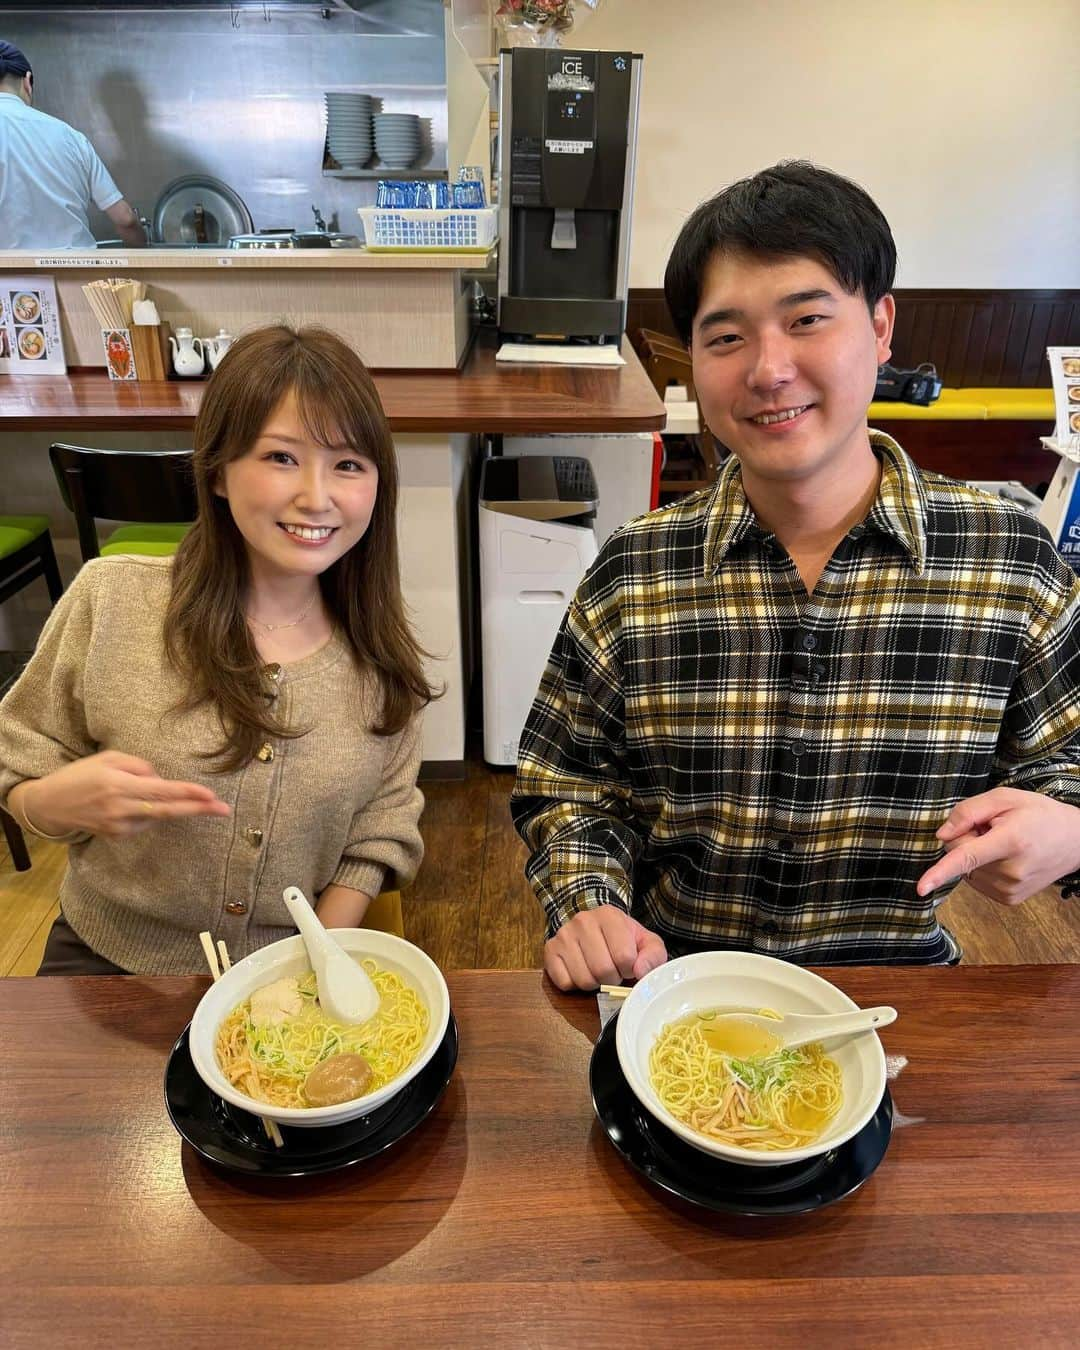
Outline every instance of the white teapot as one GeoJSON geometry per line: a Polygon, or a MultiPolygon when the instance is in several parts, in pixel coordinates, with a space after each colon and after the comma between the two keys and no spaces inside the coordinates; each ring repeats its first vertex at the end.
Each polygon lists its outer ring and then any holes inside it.
{"type": "Polygon", "coordinates": [[[203,340],[192,336],[192,330],[187,327],[177,327],[176,337],[170,336],[169,341],[172,353],[172,366],[178,376],[186,377],[201,376],[205,370],[205,359],[203,349],[203,340]]]}
{"type": "Polygon", "coordinates": [[[233,336],[222,327],[216,337],[203,339],[203,344],[206,350],[211,368],[215,370],[226,352],[234,340],[233,336]]]}

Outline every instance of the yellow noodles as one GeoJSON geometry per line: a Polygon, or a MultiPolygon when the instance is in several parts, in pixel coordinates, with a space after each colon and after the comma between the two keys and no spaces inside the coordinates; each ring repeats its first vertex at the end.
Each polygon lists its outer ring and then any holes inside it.
{"type": "Polygon", "coordinates": [[[310,1107],[302,1089],[307,1075],[317,1064],[338,1053],[360,1053],[373,1069],[365,1094],[375,1091],[403,1073],[418,1056],[428,1027],[429,1014],[416,992],[394,973],[379,970],[372,959],[360,962],[380,991],[380,1009],[371,1020],[360,1026],[344,1026],[325,1017],[318,1002],[315,975],[310,970],[298,979],[303,1006],[300,1013],[275,1026],[255,1026],[250,1019],[250,1000],[236,1007],[219,1028],[216,1045],[217,1061],[231,1084],[258,1101],[280,1107],[310,1107]]]}
{"type": "Polygon", "coordinates": [[[841,1071],[818,1044],[741,1058],[710,1046],[706,1033],[714,1012],[703,1016],[696,1014],[665,1027],[651,1048],[649,1066],[651,1083],[664,1107],[680,1121],[714,1141],[738,1147],[773,1151],[800,1147],[816,1139],[838,1111],[842,1100],[841,1071]]]}

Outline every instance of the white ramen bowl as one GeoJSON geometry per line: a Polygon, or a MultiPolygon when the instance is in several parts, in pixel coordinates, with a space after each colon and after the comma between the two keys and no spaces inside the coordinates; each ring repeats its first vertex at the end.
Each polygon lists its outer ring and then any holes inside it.
{"type": "Polygon", "coordinates": [[[819,1138],[803,1147],[781,1150],[739,1148],[711,1140],[674,1117],[661,1103],[650,1082],[649,1059],[654,1042],[666,1026],[698,1010],[729,1009],[819,1014],[851,1011],[858,1006],[838,988],[807,969],[763,955],[717,950],[674,959],[652,971],[632,989],[619,1010],[616,1029],[616,1050],[623,1073],[638,1100],[656,1119],[697,1149],[740,1165],[777,1166],[807,1159],[827,1151],[851,1138],[870,1120],[879,1105],[886,1085],[885,1055],[876,1032],[823,1042],[826,1051],[841,1069],[843,1098],[841,1109],[819,1138]]]}
{"type": "Polygon", "coordinates": [[[207,990],[193,1014],[189,1038],[190,1053],[196,1070],[211,1091],[233,1105],[285,1125],[300,1127],[321,1127],[337,1125],[362,1116],[395,1096],[429,1062],[445,1035],[450,1015],[449,995],[443,975],[433,961],[419,948],[399,937],[373,929],[333,929],[333,936],[350,955],[372,958],[380,970],[392,971],[413,987],[429,1011],[429,1028],[416,1060],[399,1076],[377,1090],[344,1103],[314,1108],[278,1107],[257,1101],[230,1084],[217,1063],[215,1046],[218,1030],[224,1019],[256,990],[283,977],[298,976],[312,968],[303,939],[297,935],[266,946],[238,962],[207,990]]]}

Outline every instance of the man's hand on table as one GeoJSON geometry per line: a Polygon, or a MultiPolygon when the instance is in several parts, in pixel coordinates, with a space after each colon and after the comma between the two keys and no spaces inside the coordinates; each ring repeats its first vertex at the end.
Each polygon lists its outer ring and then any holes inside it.
{"type": "Polygon", "coordinates": [[[603,983],[617,984],[628,978],[639,979],[668,959],[663,940],[613,904],[604,904],[596,908],[573,915],[545,944],[545,970],[552,982],[562,990],[593,990],[603,983]]]}
{"type": "Polygon", "coordinates": [[[937,833],[948,853],[921,876],[916,891],[924,896],[944,885],[962,878],[985,896],[1005,905],[1016,905],[1080,867],[1080,809],[1038,792],[1000,787],[959,802],[937,833]]]}

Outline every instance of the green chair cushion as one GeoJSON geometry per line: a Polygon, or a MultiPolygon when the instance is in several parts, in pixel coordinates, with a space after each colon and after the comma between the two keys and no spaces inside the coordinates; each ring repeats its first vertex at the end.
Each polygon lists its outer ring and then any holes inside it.
{"type": "Polygon", "coordinates": [[[121,555],[166,556],[173,555],[191,527],[190,523],[134,523],[120,526],[110,534],[100,551],[102,557],[121,555]]]}
{"type": "Polygon", "coordinates": [[[117,543],[111,540],[101,548],[100,553],[102,557],[125,555],[158,556],[169,556],[176,552],[180,541],[134,539],[117,543]]]}
{"type": "Polygon", "coordinates": [[[47,532],[50,522],[48,516],[36,515],[20,516],[0,515],[0,558],[9,557],[47,532]]]}
{"type": "Polygon", "coordinates": [[[192,527],[190,523],[134,523],[120,526],[110,534],[105,546],[126,541],[166,543],[178,544],[192,527]]]}

